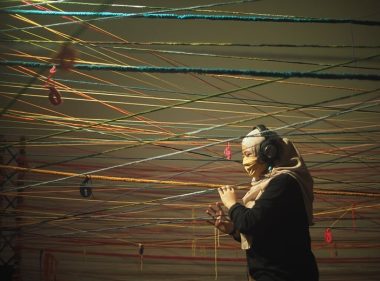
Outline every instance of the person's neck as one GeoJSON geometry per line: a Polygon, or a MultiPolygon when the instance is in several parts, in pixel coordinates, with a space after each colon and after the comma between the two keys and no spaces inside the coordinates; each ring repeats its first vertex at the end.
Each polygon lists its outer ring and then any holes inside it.
{"type": "Polygon", "coordinates": [[[263,179],[270,173],[272,169],[269,169],[269,165],[264,172],[260,175],[256,177],[252,177],[256,180],[254,181],[257,182],[263,179]]]}

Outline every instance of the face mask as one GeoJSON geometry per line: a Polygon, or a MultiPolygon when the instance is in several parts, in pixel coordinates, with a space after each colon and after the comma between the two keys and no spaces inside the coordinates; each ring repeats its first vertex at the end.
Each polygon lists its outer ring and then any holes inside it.
{"type": "Polygon", "coordinates": [[[257,157],[253,156],[244,156],[243,159],[243,164],[244,168],[248,174],[249,176],[254,177],[257,181],[265,171],[266,169],[266,165],[262,163],[259,162],[257,157]]]}

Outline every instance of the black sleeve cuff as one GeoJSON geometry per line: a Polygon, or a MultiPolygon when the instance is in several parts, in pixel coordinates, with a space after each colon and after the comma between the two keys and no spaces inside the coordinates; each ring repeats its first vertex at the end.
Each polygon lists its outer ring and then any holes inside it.
{"type": "Polygon", "coordinates": [[[228,214],[232,221],[234,221],[233,214],[235,209],[239,207],[239,206],[243,206],[239,203],[236,203],[232,206],[231,207],[228,212],[228,214]]]}

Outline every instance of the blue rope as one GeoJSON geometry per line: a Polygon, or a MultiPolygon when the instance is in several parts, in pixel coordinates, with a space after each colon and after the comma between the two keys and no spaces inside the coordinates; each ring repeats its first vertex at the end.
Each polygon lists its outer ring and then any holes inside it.
{"type": "MultiPolygon", "coordinates": [[[[212,68],[179,67],[166,67],[144,66],[134,66],[112,65],[82,64],[76,64],[72,67],[82,70],[108,70],[124,72],[135,72],[158,73],[186,73],[209,74],[219,75],[223,74],[234,75],[262,76],[269,77],[296,78],[307,78],[330,79],[370,80],[375,81],[380,81],[380,75],[372,74],[362,74],[340,73],[327,73],[305,72],[289,71],[285,72],[256,70],[248,69],[234,69],[212,68]]],[[[5,60],[0,62],[0,65],[17,66],[21,66],[37,68],[50,68],[55,64],[23,61],[14,60],[14,61],[5,60]]]]}
{"type": "Polygon", "coordinates": [[[354,24],[374,26],[380,26],[380,22],[378,21],[347,19],[315,18],[305,17],[272,16],[247,16],[225,15],[213,15],[191,14],[185,14],[181,15],[169,13],[127,13],[105,12],[98,12],[76,11],[69,12],[63,11],[46,11],[36,10],[14,9],[8,9],[4,10],[0,10],[0,13],[15,14],[30,14],[43,15],[66,16],[86,16],[109,17],[118,17],[141,18],[171,19],[186,20],[219,20],[238,21],[269,22],[280,22],[303,23],[320,23],[343,24],[347,23],[354,24]]]}

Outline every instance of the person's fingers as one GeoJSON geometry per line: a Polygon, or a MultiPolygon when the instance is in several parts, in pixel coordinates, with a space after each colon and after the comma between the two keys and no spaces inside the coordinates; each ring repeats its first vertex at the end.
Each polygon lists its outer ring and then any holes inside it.
{"type": "Polygon", "coordinates": [[[224,214],[224,212],[221,206],[223,206],[218,202],[216,205],[219,212],[220,210],[221,214],[224,214]]]}
{"type": "Polygon", "coordinates": [[[210,205],[212,204],[208,205],[207,209],[212,209],[212,205],[210,205]]]}
{"type": "Polygon", "coordinates": [[[218,216],[215,221],[215,226],[218,227],[219,227],[222,222],[222,217],[220,216],[218,216]]]}
{"type": "Polygon", "coordinates": [[[234,188],[232,186],[228,185],[227,185],[223,187],[223,190],[224,192],[234,190],[234,188]]]}
{"type": "Polygon", "coordinates": [[[232,187],[228,186],[227,185],[224,189],[224,193],[229,192],[230,192],[234,189],[232,187]]]}
{"type": "Polygon", "coordinates": [[[218,188],[218,192],[221,197],[224,193],[223,188],[218,188]]]}
{"type": "Polygon", "coordinates": [[[209,208],[205,211],[211,215],[215,215],[217,212],[218,211],[210,206],[209,207],[209,208]]]}
{"type": "Polygon", "coordinates": [[[228,185],[224,186],[220,189],[224,190],[222,191],[225,192],[227,191],[230,190],[230,187],[231,186],[228,185]]]}
{"type": "Polygon", "coordinates": [[[215,226],[215,221],[211,220],[206,220],[206,222],[214,226],[215,226]]]}
{"type": "Polygon", "coordinates": [[[216,219],[217,215],[216,213],[212,213],[207,210],[206,209],[206,213],[214,220],[216,219]]]}

